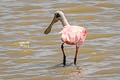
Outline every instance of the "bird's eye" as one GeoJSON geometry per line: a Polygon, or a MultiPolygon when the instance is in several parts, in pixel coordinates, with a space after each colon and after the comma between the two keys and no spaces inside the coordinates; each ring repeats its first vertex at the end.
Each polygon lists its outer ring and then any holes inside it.
{"type": "Polygon", "coordinates": [[[60,14],[57,13],[56,16],[57,18],[60,17],[60,14]]]}

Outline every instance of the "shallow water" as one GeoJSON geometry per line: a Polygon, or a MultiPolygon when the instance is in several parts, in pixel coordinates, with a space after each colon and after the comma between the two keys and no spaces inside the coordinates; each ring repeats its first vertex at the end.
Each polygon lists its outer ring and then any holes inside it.
{"type": "Polygon", "coordinates": [[[120,21],[120,0],[81,0],[74,0],[66,2],[66,0],[37,0],[0,0],[0,80],[57,80],[94,80],[119,80],[120,78],[120,21]],[[81,47],[78,56],[77,65],[83,69],[83,72],[79,73],[74,72],[77,68],[73,65],[73,61],[75,50],[75,46],[71,46],[65,45],[65,50],[67,57],[67,66],[62,68],[62,53],[60,48],[61,42],[59,33],[62,28],[61,23],[56,23],[53,27],[52,31],[48,36],[43,33],[51,21],[53,16],[53,13],[57,10],[61,10],[65,12],[65,14],[71,25],[75,25],[84,26],[87,30],[87,38],[85,42],[81,47]]]}

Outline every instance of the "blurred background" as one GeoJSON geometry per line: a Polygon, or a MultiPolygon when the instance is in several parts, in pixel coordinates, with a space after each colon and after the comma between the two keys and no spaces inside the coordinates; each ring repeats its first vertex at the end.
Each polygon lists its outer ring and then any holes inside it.
{"type": "Polygon", "coordinates": [[[54,80],[74,80],[81,80],[95,80],[120,80],[120,0],[0,0],[0,80],[54,80]],[[72,74],[75,68],[73,61],[75,50],[75,46],[71,46],[65,45],[65,50],[67,57],[67,64],[72,64],[66,67],[62,67],[63,64],[59,65],[62,61],[62,52],[60,48],[61,42],[61,36],[59,33],[62,29],[62,25],[60,22],[55,24],[52,29],[52,31],[48,36],[43,33],[50,23],[53,17],[56,10],[62,10],[65,14],[68,20],[71,25],[76,25],[85,27],[87,30],[87,38],[85,42],[81,47],[78,56],[77,65],[85,70],[77,76],[75,76],[72,74]]]}

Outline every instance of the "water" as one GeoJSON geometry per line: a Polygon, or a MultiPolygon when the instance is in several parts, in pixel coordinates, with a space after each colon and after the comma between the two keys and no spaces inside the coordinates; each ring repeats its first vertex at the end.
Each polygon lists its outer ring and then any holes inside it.
{"type": "Polygon", "coordinates": [[[93,1],[87,0],[74,0],[70,1],[62,0],[57,1],[57,0],[1,0],[0,3],[0,80],[54,80],[81,80],[120,80],[120,53],[119,55],[120,49],[120,0],[91,0],[93,1]],[[50,23],[53,17],[53,15],[56,10],[63,10],[68,20],[71,25],[75,25],[84,26],[87,30],[87,38],[85,42],[81,47],[78,55],[77,66],[78,66],[85,70],[81,73],[74,72],[77,68],[73,65],[73,61],[75,50],[75,46],[71,46],[65,45],[65,50],[67,57],[67,66],[62,68],[62,52],[60,48],[61,42],[59,33],[62,27],[61,23],[57,23],[53,26],[52,31],[49,35],[42,34],[50,23]]]}

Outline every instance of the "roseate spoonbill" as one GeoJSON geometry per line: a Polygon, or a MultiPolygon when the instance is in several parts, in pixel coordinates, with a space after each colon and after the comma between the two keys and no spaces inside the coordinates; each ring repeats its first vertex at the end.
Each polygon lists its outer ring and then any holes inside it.
{"type": "Polygon", "coordinates": [[[64,67],[66,64],[66,56],[64,50],[64,43],[71,45],[76,45],[76,51],[74,59],[74,65],[76,65],[77,53],[78,55],[78,50],[80,46],[84,41],[86,37],[86,32],[85,28],[78,26],[71,26],[68,22],[65,16],[64,17],[64,13],[61,11],[56,11],[54,15],[54,17],[51,23],[45,31],[44,33],[47,34],[50,32],[53,25],[55,23],[60,20],[62,22],[63,28],[61,32],[59,33],[61,33],[61,37],[62,43],[61,47],[63,55],[63,63],[64,67]]]}

